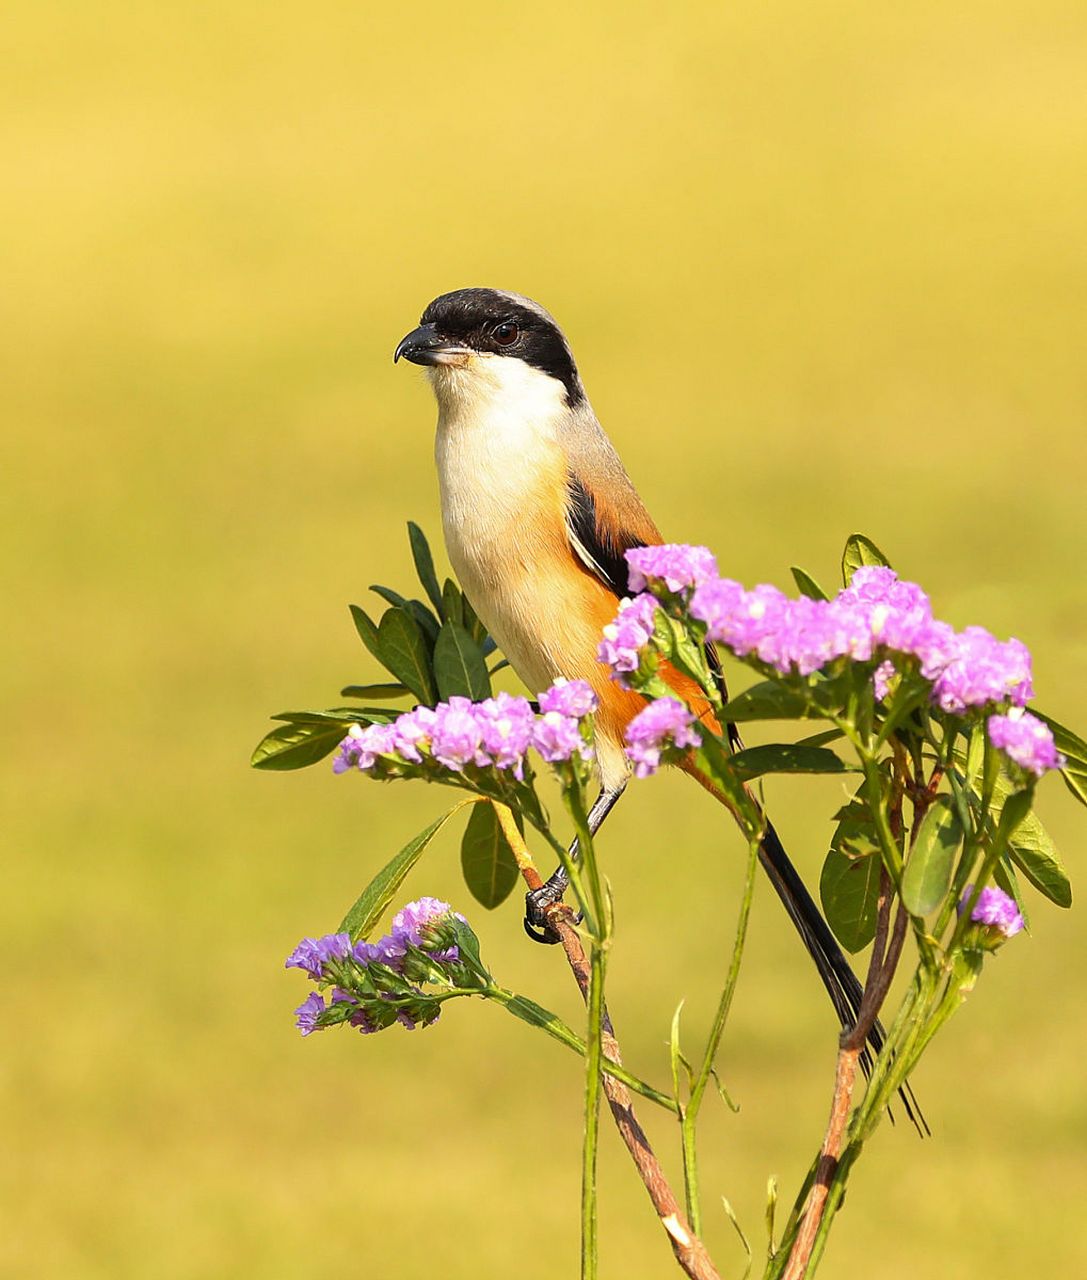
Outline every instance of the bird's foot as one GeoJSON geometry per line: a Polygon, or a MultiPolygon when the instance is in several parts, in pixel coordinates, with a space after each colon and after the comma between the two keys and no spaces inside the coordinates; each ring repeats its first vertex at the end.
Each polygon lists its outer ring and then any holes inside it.
{"type": "MultiPolygon", "coordinates": [[[[549,917],[553,908],[562,901],[566,884],[550,881],[525,894],[525,915],[523,923],[526,934],[534,941],[546,945],[554,945],[561,941],[560,936],[551,923],[549,917]]],[[[567,910],[573,924],[578,924],[581,919],[580,914],[575,916],[567,910]]]]}

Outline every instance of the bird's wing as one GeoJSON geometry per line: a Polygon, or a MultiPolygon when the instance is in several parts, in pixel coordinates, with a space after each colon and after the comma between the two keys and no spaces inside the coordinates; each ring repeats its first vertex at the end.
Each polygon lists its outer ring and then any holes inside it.
{"type": "Polygon", "coordinates": [[[567,479],[566,525],[571,548],[581,565],[596,577],[619,599],[628,595],[628,568],[624,554],[628,549],[662,542],[661,535],[633,492],[620,494],[620,503],[606,499],[583,477],[571,469],[567,479]]]}
{"type": "MultiPolygon", "coordinates": [[[[629,595],[628,568],[624,553],[631,548],[662,543],[662,536],[624,474],[624,483],[606,498],[594,490],[584,476],[571,469],[567,481],[566,525],[571,548],[580,563],[619,599],[629,595]]],[[[728,694],[719,656],[712,643],[706,643],[707,658],[722,701],[728,702],[728,694]]],[[[725,727],[734,750],[742,745],[735,726],[730,724],[725,727]]]]}

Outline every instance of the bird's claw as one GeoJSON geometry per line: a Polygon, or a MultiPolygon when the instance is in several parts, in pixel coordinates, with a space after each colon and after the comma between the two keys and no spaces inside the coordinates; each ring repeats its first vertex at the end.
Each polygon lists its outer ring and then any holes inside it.
{"type": "MultiPolygon", "coordinates": [[[[547,883],[534,890],[529,891],[525,896],[525,915],[523,923],[526,934],[535,942],[546,945],[553,945],[560,942],[561,938],[548,919],[550,909],[562,901],[564,887],[547,883]]],[[[567,911],[572,923],[579,924],[582,918],[580,913],[575,916],[567,911]]]]}

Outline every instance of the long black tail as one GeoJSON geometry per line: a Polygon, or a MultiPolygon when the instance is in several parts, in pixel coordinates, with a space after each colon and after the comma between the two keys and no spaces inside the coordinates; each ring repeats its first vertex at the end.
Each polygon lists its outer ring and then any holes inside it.
{"type": "MultiPolygon", "coordinates": [[[[841,950],[829,927],[785,851],[773,826],[768,821],[759,853],[761,863],[812,959],[837,1013],[843,1029],[848,1029],[855,1025],[863,993],[861,984],[841,950]]],[[[930,1131],[909,1083],[904,1083],[899,1092],[906,1114],[922,1136],[929,1135],[930,1131]]],[[[866,1046],[859,1058],[866,1077],[870,1074],[874,1057],[884,1045],[885,1031],[877,1020],[868,1034],[866,1046]]]]}

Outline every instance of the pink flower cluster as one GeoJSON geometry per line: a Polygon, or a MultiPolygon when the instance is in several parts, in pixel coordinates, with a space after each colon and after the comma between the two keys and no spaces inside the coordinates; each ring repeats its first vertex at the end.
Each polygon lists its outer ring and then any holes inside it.
{"type": "MultiPolygon", "coordinates": [[[[734,580],[719,578],[712,572],[713,560],[706,548],[659,546],[628,551],[633,587],[650,584],[662,592],[688,591],[690,616],[705,624],[708,639],[725,645],[738,656],[755,658],[782,674],[810,675],[843,656],[864,663],[883,653],[916,657],[922,674],[933,683],[933,700],[945,711],[960,713],[967,708],[1008,701],[1020,707],[1033,696],[1030,654],[1018,640],[999,641],[982,627],[968,627],[961,632],[934,617],[928,597],[918,585],[900,580],[891,568],[872,566],[857,568],[850,585],[831,601],[790,598],[773,586],[762,584],[749,591],[734,580]]],[[[651,641],[657,598],[644,593],[622,604],[616,619],[606,628],[598,656],[619,677],[638,668],[642,651],[651,641]]],[[[879,668],[879,685],[885,694],[894,669],[887,660],[879,668]]]]}
{"type": "Polygon", "coordinates": [[[594,754],[583,733],[582,720],[596,710],[598,700],[586,681],[559,679],[539,697],[540,715],[536,714],[528,700],[504,692],[477,703],[457,695],[433,708],[421,706],[398,717],[393,723],[351,727],[332,764],[336,774],[352,769],[371,770],[380,756],[418,765],[428,756],[451,771],[460,772],[468,765],[508,770],[521,781],[527,753],[531,747],[548,762],[568,761],[575,754],[588,761],[594,754]]]}
{"type": "Polygon", "coordinates": [[[694,724],[695,718],[686,706],[675,698],[665,697],[651,702],[631,720],[626,729],[626,753],[634,768],[635,776],[642,778],[655,774],[660,765],[662,752],[670,748],[683,749],[697,747],[701,742],[701,736],[694,724]]]}
{"type": "MultiPolygon", "coordinates": [[[[809,675],[841,657],[868,662],[880,651],[917,658],[922,675],[933,682],[933,700],[944,710],[961,714],[966,708],[1007,701],[1022,706],[1033,694],[1029,651],[1018,640],[1000,642],[982,627],[968,627],[961,633],[933,616],[928,596],[915,584],[900,581],[893,569],[867,565],[856,570],[851,585],[831,601],[789,598],[772,586],[761,585],[748,592],[737,583],[724,579],[704,583],[692,596],[690,614],[707,625],[707,638],[725,644],[741,658],[752,655],[783,674],[809,675]]],[[[881,676],[884,689],[889,672],[882,666],[881,676]]]]}

